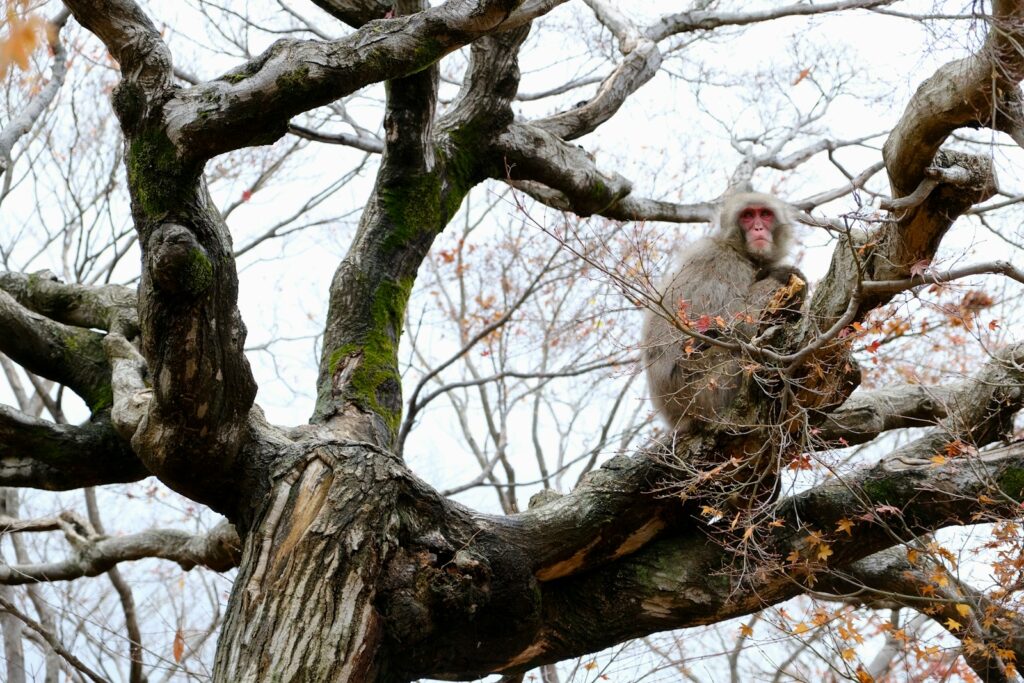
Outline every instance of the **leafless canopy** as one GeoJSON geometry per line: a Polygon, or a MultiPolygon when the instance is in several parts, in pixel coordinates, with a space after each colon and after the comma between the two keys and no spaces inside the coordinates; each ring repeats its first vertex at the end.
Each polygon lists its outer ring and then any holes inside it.
{"type": "MultiPolygon", "coordinates": [[[[70,187],[77,173],[95,179],[95,195],[39,251],[70,244],[94,204],[121,190],[130,196],[130,217],[99,251],[60,273],[20,272],[10,244],[0,247],[0,352],[15,407],[0,406],[0,527],[12,539],[59,531],[73,549],[68,557],[39,563],[23,551],[0,567],[0,628],[38,641],[50,668],[80,680],[107,676],[62,643],[43,603],[34,618],[16,604],[12,587],[108,574],[121,599],[131,644],[130,680],[144,680],[138,618],[118,564],[147,557],[238,573],[222,617],[211,677],[217,681],[399,681],[425,677],[467,680],[495,672],[510,676],[650,634],[749,615],[798,595],[826,596],[860,606],[919,609],[961,639],[964,660],[984,681],[1013,681],[1013,659],[1024,662],[1019,577],[996,595],[957,581],[934,586],[919,557],[932,533],[947,527],[1017,519],[1024,499],[1024,445],[1013,438],[1013,418],[1024,405],[1024,341],[992,346],[973,376],[937,386],[913,384],[859,392],[854,342],[872,318],[906,293],[985,273],[1024,283],[1012,260],[928,267],[953,223],[969,213],[981,222],[1002,204],[989,149],[958,143],[955,130],[990,129],[1023,146],[1024,1],[994,0],[970,17],[980,36],[975,45],[922,81],[896,125],[883,135],[810,140],[819,110],[757,140],[732,132],[739,160],[721,186],[681,203],[641,188],[573,142],[599,129],[679,54],[721,33],[841,12],[903,12],[896,0],[841,0],[729,11],[710,1],[643,23],[627,2],[544,0],[322,0],[269,3],[294,27],[259,55],[233,32],[236,66],[209,81],[175,66],[157,4],[134,0],[65,0],[48,30],[50,77],[12,107],[0,130],[0,203],[30,179],[47,113],[85,111],[60,100],[64,80],[107,59],[88,45],[97,37],[119,69],[110,99],[123,145],[101,156],[60,158],[70,187]],[[615,291],[611,306],[661,308],[684,334],[742,357],[752,379],[747,394],[720,428],[671,445],[673,458],[705,457],[712,471],[687,474],[686,496],[676,496],[679,474],[658,438],[637,447],[644,411],[618,430],[632,379],[609,402],[599,436],[576,461],[545,461],[552,440],[583,428],[575,423],[550,434],[537,427],[548,383],[625,367],[640,354],[630,348],[563,366],[547,356],[568,334],[549,321],[572,318],[558,289],[595,278],[615,291]],[[831,266],[797,319],[765,318],[755,337],[734,341],[654,297],[651,259],[608,258],[617,239],[641,247],[651,223],[707,223],[724,193],[826,156],[846,180],[791,203],[804,222],[828,230],[834,245],[831,266]],[[269,423],[258,404],[239,300],[237,258],[280,237],[339,219],[316,212],[367,166],[377,173],[327,294],[310,423],[284,428],[269,423]],[[528,274],[494,276],[503,304],[481,303],[480,325],[461,325],[455,350],[429,357],[408,306],[416,285],[433,288],[455,321],[467,315],[463,239],[449,251],[439,246],[474,188],[487,182],[522,216],[523,234],[555,236],[539,256],[515,242],[506,251],[528,274]],[[716,487],[714,466],[740,462],[766,443],[782,465],[909,427],[922,428],[895,450],[808,487],[737,523],[717,500],[700,508],[702,485],[716,487]],[[92,488],[151,477],[227,519],[204,535],[159,528],[107,537],[92,488]],[[606,39],[607,73],[578,73],[544,92],[520,91],[520,65],[533,31],[570,7],[606,39]],[[329,184],[236,245],[232,215],[300,150],[315,143],[358,150],[360,163],[333,173],[329,184]],[[467,434],[484,421],[493,451],[466,438],[480,472],[445,493],[417,478],[404,459],[439,397],[449,398],[467,434]],[[564,471],[587,472],[570,492],[544,494],[520,512],[508,438],[530,438],[503,419],[512,381],[533,410],[532,443],[545,489],[556,489],[564,471]],[[471,357],[529,312],[546,326],[536,368],[478,369],[471,357]],[[223,159],[277,142],[238,201],[214,201],[223,159]],[[22,518],[17,489],[87,490],[88,519],[71,512],[22,518]],[[353,124],[344,105],[377,83],[386,83],[381,133],[353,124]],[[505,515],[478,513],[448,497],[479,485],[496,489],[505,515]],[[861,169],[844,169],[835,152],[883,138],[880,154],[861,169]],[[583,99],[540,116],[513,115],[523,105],[575,92],[583,99]],[[65,389],[85,401],[90,417],[69,425],[59,401],[65,389]],[[124,285],[108,283],[123,256],[141,255],[141,274],[124,285]],[[879,207],[838,215],[818,208],[839,198],[872,199],[879,207]],[[404,398],[399,346],[403,331],[415,344],[404,398]],[[466,67],[457,75],[442,71],[441,59],[461,53],[466,67]],[[479,417],[459,401],[472,391],[483,407],[479,417]],[[454,79],[459,91],[450,102],[438,94],[454,79]],[[890,191],[867,185],[884,170],[890,191]],[[608,239],[588,238],[585,217],[608,239]],[[566,213],[556,221],[537,219],[551,208],[566,213]]],[[[196,1],[201,12],[233,12],[252,29],[260,22],[237,4],[196,1]]],[[[17,2],[11,11],[38,15],[56,8],[17,2]]]]}

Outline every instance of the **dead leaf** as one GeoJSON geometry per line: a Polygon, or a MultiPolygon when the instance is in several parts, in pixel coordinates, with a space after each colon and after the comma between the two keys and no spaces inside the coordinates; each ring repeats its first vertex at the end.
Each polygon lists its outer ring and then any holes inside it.
{"type": "Polygon", "coordinates": [[[179,629],[176,630],[173,642],[173,657],[176,663],[181,663],[184,653],[185,643],[182,631],[179,629]]]}

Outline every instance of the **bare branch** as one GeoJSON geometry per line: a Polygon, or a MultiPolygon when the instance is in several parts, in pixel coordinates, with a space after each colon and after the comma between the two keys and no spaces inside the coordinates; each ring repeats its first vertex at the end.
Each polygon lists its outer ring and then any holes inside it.
{"type": "Polygon", "coordinates": [[[515,99],[518,101],[533,101],[561,94],[588,85],[601,82],[603,79],[600,77],[586,77],[572,80],[555,87],[542,91],[531,93],[517,93],[515,99]]]}
{"type": "Polygon", "coordinates": [[[938,272],[929,272],[900,280],[880,281],[867,281],[862,284],[863,290],[868,293],[877,294],[893,294],[912,289],[917,287],[950,282],[966,277],[987,274],[1000,274],[1024,284],[1024,272],[1005,261],[994,261],[938,272]]]}
{"type": "Polygon", "coordinates": [[[880,161],[868,167],[846,184],[837,188],[820,193],[798,201],[792,202],[793,206],[805,211],[810,211],[818,206],[842,197],[855,190],[863,188],[867,181],[884,168],[884,162],[880,161]]]}
{"type": "MultiPolygon", "coordinates": [[[[75,669],[84,674],[97,683],[110,683],[86,665],[62,645],[56,635],[45,629],[40,624],[23,613],[13,604],[0,596],[0,607],[6,612],[14,616],[36,633],[56,652],[75,669]]],[[[4,568],[0,566],[0,573],[4,568]]]]}
{"type": "Polygon", "coordinates": [[[581,148],[567,143],[543,128],[514,121],[493,143],[494,151],[505,159],[510,166],[502,172],[511,180],[533,180],[558,190],[568,199],[573,211],[582,217],[600,213],[630,193],[632,184],[616,173],[599,171],[590,156],[581,148]]]}
{"type": "Polygon", "coordinates": [[[133,289],[119,285],[92,286],[63,283],[50,271],[40,271],[29,275],[10,272],[0,272],[0,288],[10,294],[21,304],[58,322],[85,328],[94,328],[118,333],[133,339],[138,333],[137,294],[133,289]]]}
{"type": "MultiPolygon", "coordinates": [[[[716,214],[715,203],[709,202],[694,204],[679,204],[627,195],[614,203],[597,212],[597,215],[623,221],[661,221],[677,223],[704,223],[711,222],[716,214]]],[[[576,208],[567,195],[538,182],[505,179],[509,185],[524,192],[537,201],[545,205],[559,210],[576,212],[576,208]]]]}
{"type": "Polygon", "coordinates": [[[697,10],[675,14],[663,18],[646,30],[647,39],[660,41],[672,35],[699,30],[710,30],[724,26],[739,26],[768,21],[789,16],[805,16],[854,9],[873,8],[891,4],[896,0],[845,0],[836,2],[818,3],[811,5],[799,3],[765,10],[733,13],[710,10],[697,10]]]}
{"type": "Polygon", "coordinates": [[[41,582],[66,581],[88,576],[97,576],[122,562],[151,558],[165,559],[175,562],[185,571],[201,565],[216,571],[225,571],[236,566],[240,558],[241,544],[234,527],[225,521],[207,533],[200,535],[174,530],[152,530],[130,535],[92,539],[79,548],[76,556],[58,562],[24,565],[0,565],[0,584],[13,585],[41,582]]]}
{"type": "Polygon", "coordinates": [[[101,415],[80,426],[59,425],[26,415],[6,406],[0,406],[0,486],[25,486],[50,490],[67,490],[92,485],[136,481],[150,475],[148,471],[114,429],[110,419],[101,415]]]}
{"type": "Polygon", "coordinates": [[[856,392],[838,409],[826,415],[821,426],[812,432],[815,442],[819,439],[830,448],[839,445],[855,445],[871,441],[879,435],[891,430],[934,425],[947,415],[948,406],[954,403],[963,389],[959,387],[942,386],[902,385],[868,392],[856,392]]]}
{"type": "MultiPolygon", "coordinates": [[[[67,60],[66,49],[58,37],[71,13],[65,9],[50,21],[51,29],[48,33],[50,37],[50,45],[53,55],[50,80],[34,94],[24,108],[10,119],[0,131],[0,176],[10,169],[12,150],[17,141],[29,131],[48,106],[53,102],[63,83],[67,72],[67,60]]],[[[0,190],[0,199],[6,194],[0,190]]]]}
{"type": "Polygon", "coordinates": [[[36,374],[66,385],[82,397],[95,413],[110,405],[109,367],[102,349],[102,336],[86,328],[60,324],[24,307],[5,291],[0,288],[0,342],[0,350],[18,363],[36,374]]]}
{"type": "Polygon", "coordinates": [[[605,79],[595,95],[583,105],[533,122],[532,125],[564,140],[571,140],[592,132],[614,115],[629,96],[654,77],[661,65],[662,56],[655,42],[642,37],[634,48],[626,55],[622,63],[605,79]]]}
{"type": "Polygon", "coordinates": [[[383,152],[384,146],[379,140],[346,133],[325,133],[294,124],[288,123],[288,132],[303,138],[318,142],[348,146],[368,152],[378,154],[383,152]]]}
{"type": "Polygon", "coordinates": [[[995,0],[989,33],[984,45],[975,55],[946,64],[920,86],[884,145],[883,153],[896,199],[905,196],[919,185],[943,141],[956,128],[972,125],[988,126],[994,121],[999,104],[993,93],[1001,91],[1019,94],[1018,82],[1024,74],[1024,56],[1019,47],[1024,37],[1020,3],[1015,0],[995,0]]]}
{"type": "Polygon", "coordinates": [[[435,63],[445,55],[489,33],[506,28],[502,24],[517,3],[512,0],[450,0],[442,5],[408,15],[371,22],[350,35],[335,41],[280,41],[260,56],[213,81],[182,91],[166,105],[169,135],[182,153],[201,160],[259,141],[263,143],[284,133],[292,116],[330,102],[372,83],[416,73],[435,63]]]}

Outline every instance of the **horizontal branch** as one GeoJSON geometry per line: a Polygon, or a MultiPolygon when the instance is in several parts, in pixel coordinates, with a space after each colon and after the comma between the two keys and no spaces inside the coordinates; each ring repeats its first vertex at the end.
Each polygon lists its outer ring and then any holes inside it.
{"type": "Polygon", "coordinates": [[[57,424],[31,417],[6,406],[0,406],[0,486],[24,486],[49,490],[69,490],[89,486],[137,481],[150,475],[126,442],[116,432],[108,416],[101,414],[79,426],[57,424]]]}
{"type": "Polygon", "coordinates": [[[676,34],[701,30],[710,30],[725,26],[741,26],[764,22],[791,16],[806,16],[855,9],[874,8],[894,3],[896,0],[841,0],[843,1],[811,4],[797,3],[764,10],[741,12],[727,12],[712,10],[695,10],[666,16],[647,29],[647,37],[652,40],[659,41],[676,34]]]}
{"type": "Polygon", "coordinates": [[[824,417],[824,422],[812,432],[815,441],[820,440],[825,448],[866,443],[883,433],[897,429],[932,426],[948,415],[948,407],[962,390],[957,387],[945,386],[901,385],[868,392],[856,392],[838,409],[824,417]]]}
{"type": "Polygon", "coordinates": [[[899,280],[879,281],[869,281],[862,284],[863,291],[867,293],[893,294],[912,289],[917,287],[950,282],[966,277],[988,274],[1001,274],[1018,282],[1024,284],[1024,272],[1017,268],[1007,261],[994,261],[942,271],[931,272],[899,280]]]}
{"type": "MultiPolygon", "coordinates": [[[[677,223],[707,223],[713,220],[717,212],[715,205],[709,201],[695,204],[680,204],[628,195],[597,212],[597,215],[621,221],[659,221],[677,223]]],[[[510,186],[522,191],[538,202],[558,210],[576,212],[573,203],[567,195],[540,183],[526,180],[505,180],[510,186]]]]}
{"type": "Polygon", "coordinates": [[[166,104],[168,135],[182,153],[203,160],[239,147],[270,142],[285,133],[290,117],[333,101],[370,84],[414,74],[475,39],[498,29],[518,3],[513,0],[450,0],[444,4],[410,15],[371,21],[350,35],[334,41],[280,40],[260,56],[210,82],[181,91],[166,104]]]}
{"type": "Polygon", "coordinates": [[[801,200],[792,202],[793,206],[804,211],[810,211],[823,204],[845,196],[856,190],[861,189],[875,175],[884,168],[884,162],[879,161],[869,166],[851,179],[845,184],[835,188],[821,192],[801,200]]]}
{"type": "Polygon", "coordinates": [[[520,653],[495,668],[500,671],[514,672],[579,655],[650,633],[717,622],[751,613],[808,591],[803,583],[808,575],[824,576],[897,543],[901,534],[906,538],[951,525],[975,523],[977,514],[1013,513],[1024,496],[1019,475],[1024,464],[1024,444],[1017,443],[981,458],[967,458],[942,466],[930,465],[903,470],[890,470],[884,462],[834,480],[781,503],[777,517],[782,526],[767,533],[762,548],[769,557],[802,559],[774,568],[770,564],[757,571],[742,571],[743,562],[752,562],[736,538],[733,546],[725,529],[700,529],[656,540],[617,562],[573,577],[542,584],[543,625],[520,653]],[[815,560],[812,532],[827,540],[831,554],[825,562],[815,560]],[[833,533],[839,520],[856,520],[852,535],[833,533]],[[986,502],[995,499],[1008,502],[994,505],[986,502]]]}
{"type": "Polygon", "coordinates": [[[603,80],[601,77],[589,76],[571,80],[560,85],[541,91],[526,93],[517,93],[515,99],[518,101],[534,101],[561,94],[585,86],[599,83],[603,80]]]}
{"type": "Polygon", "coordinates": [[[288,127],[288,132],[299,137],[322,143],[342,145],[368,152],[378,154],[383,152],[384,146],[382,142],[376,139],[347,133],[325,133],[290,123],[288,127]]]}
{"type": "Polygon", "coordinates": [[[0,288],[0,351],[31,372],[67,386],[84,399],[94,413],[107,407],[111,404],[110,369],[102,344],[102,335],[87,328],[61,324],[25,307],[0,288]]]}
{"type": "Polygon", "coordinates": [[[535,181],[562,192],[574,212],[581,216],[599,214],[629,194],[632,188],[628,180],[616,173],[600,171],[591,157],[580,147],[570,144],[542,128],[514,121],[493,143],[491,152],[504,159],[507,166],[502,179],[535,181]]]}
{"type": "Polygon", "coordinates": [[[21,304],[58,322],[79,327],[100,329],[121,334],[132,339],[138,334],[137,294],[133,289],[119,285],[92,286],[61,282],[51,271],[40,271],[30,274],[11,272],[0,272],[0,288],[10,294],[21,304]]]}
{"type": "Polygon", "coordinates": [[[785,156],[774,154],[756,158],[754,163],[758,166],[772,168],[778,170],[792,170],[812,157],[824,151],[833,152],[841,148],[861,145],[865,142],[880,135],[879,133],[875,133],[848,140],[835,140],[828,138],[819,140],[785,156]]]}
{"type": "Polygon", "coordinates": [[[153,530],[122,536],[100,538],[89,542],[78,548],[77,554],[64,560],[50,563],[0,565],[0,584],[15,585],[54,581],[65,581],[102,574],[122,562],[151,558],[165,559],[175,562],[186,571],[200,565],[216,571],[226,571],[238,565],[241,554],[241,544],[234,527],[225,521],[207,533],[198,535],[175,530],[153,530]]]}

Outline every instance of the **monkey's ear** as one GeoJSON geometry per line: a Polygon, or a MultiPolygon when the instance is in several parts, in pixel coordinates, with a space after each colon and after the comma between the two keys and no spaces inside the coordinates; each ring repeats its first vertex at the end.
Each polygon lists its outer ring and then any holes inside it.
{"type": "Polygon", "coordinates": [[[722,203],[718,216],[718,230],[724,234],[731,236],[732,231],[738,228],[738,215],[746,204],[750,193],[734,193],[724,197],[722,203]]]}

